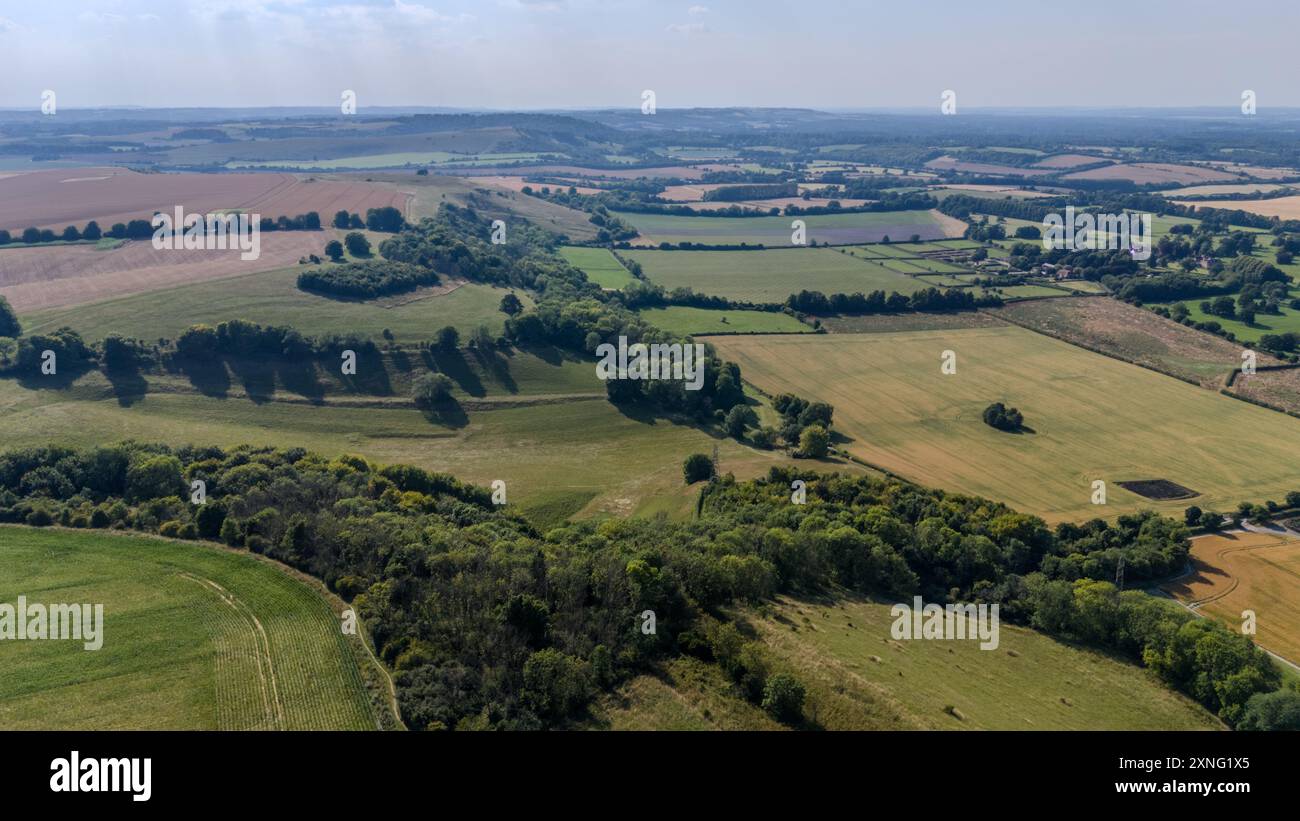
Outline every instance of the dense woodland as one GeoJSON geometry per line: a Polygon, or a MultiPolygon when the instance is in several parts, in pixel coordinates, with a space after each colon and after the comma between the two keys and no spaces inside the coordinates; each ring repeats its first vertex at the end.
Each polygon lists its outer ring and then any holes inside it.
{"type": "Polygon", "coordinates": [[[1271,660],[1245,637],[1137,590],[1119,592],[1109,580],[1123,558],[1131,583],[1155,580],[1182,567],[1188,550],[1184,525],[1149,513],[1050,529],[1041,521],[990,501],[929,490],[899,481],[800,474],[774,469],[767,480],[740,483],[723,476],[704,485],[699,513],[691,522],[637,519],[571,523],[542,533],[524,518],[493,506],[489,491],[407,465],[380,467],[352,455],[329,459],[300,449],[168,447],[128,443],[83,450],[44,448],[0,453],[0,520],[31,525],[140,530],[183,539],[209,539],[269,556],[321,578],[362,616],[382,660],[394,669],[403,719],[411,729],[561,727],[582,719],[595,696],[662,659],[686,653],[721,665],[743,694],[797,724],[789,699],[767,698],[792,686],[786,673],[777,681],[762,651],[730,626],[738,610],[781,593],[857,592],[895,601],[919,594],[934,602],[998,602],[1004,619],[1128,657],[1235,726],[1271,727],[1280,717],[1294,724],[1300,693],[1283,689],[1271,660]],[[789,488],[797,477],[807,482],[807,503],[794,504],[789,488]],[[191,481],[206,482],[206,503],[190,503],[191,481]],[[641,630],[645,610],[655,613],[656,632],[641,630]]]}

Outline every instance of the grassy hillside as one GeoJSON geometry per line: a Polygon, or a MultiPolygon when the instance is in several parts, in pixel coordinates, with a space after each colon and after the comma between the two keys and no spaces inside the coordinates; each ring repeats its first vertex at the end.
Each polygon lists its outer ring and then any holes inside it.
{"type": "Polygon", "coordinates": [[[18,729],[376,729],[382,707],[374,705],[363,680],[362,665],[373,664],[357,640],[342,635],[339,618],[319,592],[282,569],[243,552],[147,537],[5,526],[0,532],[0,601],[14,604],[20,594],[30,602],[103,604],[104,635],[102,648],[88,652],[76,641],[6,641],[0,644],[0,728],[18,729]]]}
{"type": "Polygon", "coordinates": [[[608,402],[592,363],[544,352],[500,354],[492,367],[470,354],[432,357],[434,365],[452,377],[457,404],[430,417],[410,403],[409,380],[428,366],[421,361],[392,354],[380,360],[381,369],[359,369],[364,378],[345,392],[336,372],[318,366],[312,373],[275,367],[275,363],[235,363],[199,375],[148,375],[114,384],[96,370],[61,389],[37,389],[12,381],[0,382],[0,431],[9,446],[44,444],[91,444],[130,438],[171,443],[299,445],[326,454],[357,453],[383,463],[411,463],[484,485],[500,478],[508,483],[508,499],[548,525],[578,513],[597,515],[665,512],[682,517],[693,511],[697,490],[683,484],[681,465],[688,454],[719,452],[722,469],[743,478],[764,474],[770,465],[790,463],[780,452],[756,450],[698,428],[618,408],[608,402]]]}
{"type": "MultiPolygon", "coordinates": [[[[500,299],[509,291],[475,283],[455,282],[382,299],[363,301],[335,299],[298,290],[296,283],[302,266],[223,280],[194,284],[73,307],[33,312],[22,317],[25,333],[48,332],[63,326],[71,326],[89,340],[98,340],[112,332],[143,339],[174,338],[188,326],[200,323],[212,325],[231,319],[244,319],[266,325],[290,325],[312,335],[357,333],[378,338],[384,329],[390,329],[396,341],[406,343],[432,340],[441,326],[454,325],[465,337],[480,325],[486,325],[494,333],[501,333],[506,315],[499,310],[500,299]]],[[[517,294],[527,307],[533,303],[525,293],[517,294]]]]}
{"type": "Polygon", "coordinates": [[[769,392],[788,391],[834,404],[836,430],[853,439],[845,445],[852,454],[922,484],[989,497],[1054,521],[1084,519],[1149,508],[1176,515],[1191,502],[1208,509],[1233,509],[1239,501],[1281,497],[1300,486],[1292,459],[1277,443],[1293,440],[1300,426],[1296,420],[1016,327],[996,327],[851,336],[718,337],[713,342],[724,356],[739,363],[746,378],[769,392]],[[1194,500],[1156,501],[1125,491],[1117,482],[1164,478],[1200,493],[1194,500]],[[1021,410],[1029,430],[1011,434],[983,424],[983,409],[998,400],[1021,410]],[[1108,505],[1091,504],[1091,482],[1107,481],[1108,505]],[[941,374],[941,355],[948,349],[957,355],[957,373],[941,374]]]}
{"type": "Polygon", "coordinates": [[[635,227],[642,235],[642,241],[653,244],[691,242],[713,245],[739,244],[762,245],[772,248],[791,247],[792,219],[804,220],[808,242],[837,245],[878,242],[887,236],[895,241],[917,235],[927,240],[960,235],[961,231],[931,211],[914,211],[866,212],[801,216],[733,217],[710,217],[618,212],[619,218],[635,227]]]}

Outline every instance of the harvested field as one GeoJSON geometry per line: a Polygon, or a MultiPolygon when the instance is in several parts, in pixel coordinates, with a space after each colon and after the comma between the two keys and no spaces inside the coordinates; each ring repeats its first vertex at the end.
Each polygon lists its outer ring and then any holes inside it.
{"type": "Polygon", "coordinates": [[[1067,168],[1107,161],[1105,158],[1078,154],[1059,154],[1041,160],[1034,164],[1036,167],[1056,169],[1067,168]]]}
{"type": "MultiPolygon", "coordinates": [[[[1300,219],[1300,195],[1259,200],[1218,200],[1174,201],[1179,204],[1194,206],[1198,208],[1215,208],[1229,210],[1239,210],[1268,217],[1277,217],[1283,219],[1300,219]]],[[[1177,193],[1187,193],[1181,190],[1177,193]]]]}
{"type": "MultiPolygon", "coordinates": [[[[1194,186],[1163,192],[1164,196],[1208,196],[1259,193],[1269,193],[1289,186],[1272,183],[1230,183],[1228,184],[1216,184],[1194,186]]],[[[1203,204],[1201,203],[1185,203],[1189,204],[1203,204]]]]}
{"type": "MultiPolygon", "coordinates": [[[[1012,323],[1186,380],[1194,380],[1204,387],[1217,390],[1228,372],[1240,365],[1240,346],[1214,335],[1198,331],[1114,299],[1099,297],[1082,299],[1026,301],[991,310],[991,314],[1012,323]]],[[[1278,364],[1277,360],[1261,355],[1260,364],[1278,364]]]]}
{"type": "Polygon", "coordinates": [[[326,224],[335,211],[343,209],[364,214],[368,208],[397,207],[405,213],[408,199],[405,194],[360,180],[319,180],[287,173],[216,174],[143,174],[120,168],[77,168],[33,172],[0,179],[0,228],[15,231],[31,226],[60,229],[72,223],[80,227],[93,218],[106,231],[112,223],[150,218],[158,209],[169,213],[179,204],[192,213],[235,211],[260,214],[265,217],[292,216],[316,210],[326,224]]]}
{"type": "Polygon", "coordinates": [[[245,261],[238,250],[171,251],[154,249],[149,241],[129,241],[116,248],[100,251],[94,244],[0,249],[0,291],[19,313],[70,306],[176,286],[261,272],[296,265],[300,258],[313,253],[320,255],[326,242],[344,233],[328,229],[320,231],[269,232],[260,234],[261,252],[259,259],[245,261]]]}
{"type": "Polygon", "coordinates": [[[944,156],[929,161],[925,165],[929,168],[942,171],[955,171],[964,173],[1000,176],[1012,176],[1031,177],[1045,175],[1053,173],[1052,169],[1040,168],[1026,168],[985,163],[961,161],[951,156],[944,156]]]}
{"type": "Polygon", "coordinates": [[[1064,179],[1093,180],[1130,180],[1138,184],[1159,183],[1183,184],[1220,181],[1236,179],[1234,175],[1205,167],[1164,163],[1132,163],[1113,165],[1065,175],[1064,179]]]}
{"type": "Polygon", "coordinates": [[[1279,498],[1300,485],[1300,471],[1286,446],[1300,431],[1300,420],[1226,397],[1014,326],[896,333],[717,337],[712,340],[720,355],[739,364],[746,379],[769,393],[785,391],[835,406],[835,431],[845,438],[841,446],[859,459],[922,484],[999,500],[1053,522],[1113,516],[1146,508],[1170,515],[1181,514],[1186,502],[1147,500],[1116,483],[1155,476],[1198,490],[1203,509],[1233,509],[1240,501],[1279,498]],[[1021,409],[1029,432],[1010,435],[983,423],[981,412],[995,400],[1021,409]],[[1091,482],[1107,481],[1107,505],[1091,504],[1091,482]],[[945,376],[940,368],[944,350],[957,354],[957,373],[945,376]]]}
{"type": "Polygon", "coordinates": [[[1165,585],[1163,589],[1198,612],[1220,619],[1235,631],[1241,629],[1243,610],[1255,610],[1257,633],[1254,638],[1259,645],[1295,663],[1300,663],[1300,541],[1285,534],[1237,531],[1192,539],[1192,573],[1165,585]]]}
{"type": "Polygon", "coordinates": [[[964,311],[948,313],[926,313],[882,314],[863,316],[839,316],[817,317],[828,331],[833,334],[890,333],[904,331],[923,331],[1006,326],[1005,322],[986,312],[964,311]]]}

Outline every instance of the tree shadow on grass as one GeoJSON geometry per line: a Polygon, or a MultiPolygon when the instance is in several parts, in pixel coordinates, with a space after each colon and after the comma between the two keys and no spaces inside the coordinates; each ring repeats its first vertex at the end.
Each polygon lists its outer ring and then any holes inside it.
{"type": "Polygon", "coordinates": [[[421,409],[424,415],[431,423],[455,429],[459,429],[468,425],[469,417],[459,402],[451,398],[421,409]]]}
{"type": "Polygon", "coordinates": [[[460,350],[450,351],[435,347],[421,352],[424,363],[432,370],[444,373],[456,383],[460,389],[471,396],[478,398],[486,396],[486,390],[478,376],[469,365],[460,350]]]}
{"type": "MultiPolygon", "coordinates": [[[[339,379],[353,393],[377,396],[392,396],[394,392],[382,352],[375,349],[357,351],[356,373],[349,375],[340,373],[339,379]]],[[[322,366],[326,368],[339,368],[342,362],[341,358],[327,358],[322,361],[322,366]]]]}
{"type": "Polygon", "coordinates": [[[483,371],[487,373],[509,393],[516,394],[520,391],[510,371],[510,360],[501,355],[496,347],[486,348],[476,348],[471,349],[471,354],[478,362],[483,371]]]}
{"type": "Polygon", "coordinates": [[[276,368],[275,363],[265,358],[253,357],[231,357],[227,362],[232,373],[241,383],[250,400],[257,404],[263,404],[273,400],[276,387],[276,368]]]}
{"type": "Polygon", "coordinates": [[[228,396],[231,385],[230,375],[225,363],[221,358],[215,357],[208,359],[188,359],[178,362],[177,368],[190,382],[192,386],[202,394],[209,397],[224,398],[228,396]]]}
{"type": "Polygon", "coordinates": [[[56,361],[56,372],[52,374],[41,374],[39,363],[18,373],[16,377],[19,384],[24,388],[31,390],[65,390],[84,375],[94,369],[91,362],[79,362],[67,364],[56,361]]]}
{"type": "Polygon", "coordinates": [[[130,407],[144,397],[148,390],[148,383],[137,367],[104,368],[103,373],[110,383],[114,394],[120,406],[125,407],[130,407]]]}
{"type": "Polygon", "coordinates": [[[291,361],[287,360],[282,360],[277,363],[275,371],[275,377],[284,388],[308,399],[314,404],[319,404],[323,402],[325,393],[325,386],[319,379],[315,364],[312,360],[291,361]]]}

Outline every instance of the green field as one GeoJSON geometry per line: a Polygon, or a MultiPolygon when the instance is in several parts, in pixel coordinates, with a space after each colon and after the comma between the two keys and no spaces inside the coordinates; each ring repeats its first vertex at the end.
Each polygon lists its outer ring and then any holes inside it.
{"type": "Polygon", "coordinates": [[[1240,501],[1279,498],[1300,487],[1300,472],[1283,443],[1300,434],[1300,421],[1016,327],[853,335],[714,338],[720,354],[739,363],[746,378],[768,392],[788,391],[835,405],[835,429],[853,440],[844,445],[852,454],[921,484],[993,498],[1052,521],[1078,520],[1151,508],[1176,516],[1190,503],[1213,510],[1232,510],[1240,501]],[[1200,493],[1194,500],[1154,501],[1123,490],[1118,481],[1164,478],[1200,493]],[[996,400],[1021,409],[1030,432],[1006,433],[983,424],[982,409],[996,400]],[[1091,482],[1107,482],[1108,505],[1091,504],[1091,482]],[[939,366],[945,349],[957,354],[957,374],[942,375],[939,366]]]}
{"type": "Polygon", "coordinates": [[[656,327],[679,335],[737,333],[802,333],[814,331],[811,327],[784,313],[778,312],[703,309],[683,306],[672,306],[665,308],[643,309],[640,315],[656,327]]]}
{"type": "Polygon", "coordinates": [[[611,252],[606,248],[563,247],[558,250],[560,255],[573,266],[583,271],[591,281],[603,288],[617,290],[636,280],[611,252]]]}
{"type": "Polygon", "coordinates": [[[831,294],[875,291],[911,293],[929,286],[926,282],[890,270],[877,263],[823,248],[752,251],[663,251],[653,250],[624,252],[627,257],[641,264],[646,279],[669,290],[686,286],[700,293],[759,303],[781,303],[790,295],[806,289],[831,294]]]}
{"type": "MultiPolygon", "coordinates": [[[[76,641],[6,641],[0,644],[0,727],[7,729],[378,729],[380,712],[363,682],[363,666],[374,664],[356,639],[342,634],[340,617],[319,591],[268,561],[213,545],[92,531],[44,530],[6,526],[0,529],[0,601],[13,604],[21,594],[30,603],[103,604],[103,644],[92,652],[76,641]]],[[[383,674],[370,665],[365,677],[379,682],[383,674]]],[[[388,704],[388,695],[377,694],[378,705],[388,704]]]]}
{"type": "Polygon", "coordinates": [[[409,401],[409,376],[425,366],[416,360],[407,371],[390,364],[379,373],[360,367],[358,378],[370,392],[341,394],[324,373],[281,368],[278,363],[236,364],[226,376],[205,373],[197,385],[182,375],[142,376],[142,383],[112,384],[98,371],[86,374],[67,388],[34,390],[11,380],[0,381],[0,435],[9,447],[52,444],[82,446],[126,439],[184,444],[300,446],[329,456],[353,452],[383,464],[410,463],[486,486],[498,478],[508,483],[508,500],[546,526],[573,515],[690,514],[699,490],[682,483],[682,461],[690,454],[718,451],[722,468],[744,478],[765,474],[770,466],[792,463],[782,452],[756,450],[697,427],[618,408],[609,403],[592,361],[577,361],[550,350],[534,355],[515,351],[489,367],[468,356],[438,357],[437,366],[453,378],[458,405],[430,419],[409,401]]]}
{"type": "MultiPolygon", "coordinates": [[[[1140,668],[1098,652],[1061,643],[1040,633],[1002,623],[997,650],[980,650],[976,641],[892,641],[890,603],[853,598],[816,601],[782,598],[748,620],[761,639],[775,671],[792,671],[807,688],[804,714],[811,726],[829,730],[991,729],[1004,730],[1214,730],[1224,726],[1200,706],[1162,686],[1140,668]]],[[[718,667],[684,656],[633,679],[595,705],[592,727],[621,730],[782,730],[763,710],[745,700],[718,667]]]]}
{"type": "Polygon", "coordinates": [[[820,244],[843,245],[878,242],[887,236],[896,241],[917,234],[924,239],[940,239],[948,236],[948,223],[939,219],[930,211],[866,212],[801,216],[727,217],[679,216],[656,214],[617,212],[617,217],[637,228],[644,240],[655,244],[689,242],[711,245],[737,245],[742,243],[777,248],[791,247],[792,219],[805,221],[807,242],[816,241],[820,244]]]}
{"type": "MultiPolygon", "coordinates": [[[[369,301],[331,299],[297,289],[298,267],[232,278],[205,282],[72,307],[35,312],[21,316],[25,333],[48,332],[62,326],[70,326],[90,340],[98,340],[112,332],[143,339],[174,338],[191,325],[201,323],[212,325],[231,319],[243,319],[267,325],[289,325],[308,335],[360,333],[377,339],[385,328],[390,329],[396,342],[412,343],[431,340],[441,326],[454,325],[464,337],[483,324],[495,334],[502,332],[506,315],[499,310],[500,301],[508,290],[467,282],[447,293],[440,294],[428,289],[369,301]]],[[[533,301],[521,291],[517,296],[529,307],[533,301]]]]}

